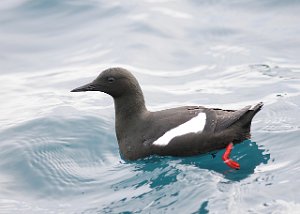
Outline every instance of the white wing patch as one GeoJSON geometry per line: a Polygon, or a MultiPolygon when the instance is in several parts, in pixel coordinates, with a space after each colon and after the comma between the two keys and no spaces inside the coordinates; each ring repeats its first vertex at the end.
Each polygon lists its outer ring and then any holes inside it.
{"type": "Polygon", "coordinates": [[[206,114],[204,113],[199,113],[197,116],[182,124],[168,131],[162,136],[152,143],[155,145],[161,146],[165,146],[175,137],[180,136],[185,134],[190,133],[202,132],[206,123],[206,114]]]}

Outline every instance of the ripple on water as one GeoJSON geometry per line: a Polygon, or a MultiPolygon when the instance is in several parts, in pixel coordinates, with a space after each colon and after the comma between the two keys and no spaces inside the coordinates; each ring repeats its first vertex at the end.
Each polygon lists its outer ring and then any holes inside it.
{"type": "Polygon", "coordinates": [[[287,94],[282,96],[277,96],[277,101],[271,104],[266,107],[265,111],[262,111],[263,118],[264,122],[264,125],[263,130],[270,132],[294,132],[300,130],[300,125],[299,127],[298,121],[300,120],[299,109],[298,105],[293,102],[297,100],[298,100],[300,96],[296,94],[296,95],[291,94],[291,95],[287,94]],[[293,117],[289,116],[293,114],[293,117]]]}
{"type": "Polygon", "coordinates": [[[10,176],[14,178],[14,181],[19,180],[15,183],[11,182],[9,186],[20,191],[31,192],[35,195],[46,197],[56,197],[68,194],[78,194],[88,190],[96,182],[96,178],[104,169],[100,166],[108,166],[118,162],[119,156],[116,142],[112,131],[105,132],[107,124],[97,118],[91,118],[73,119],[61,121],[59,118],[42,118],[24,123],[16,127],[10,128],[1,133],[2,142],[0,155],[2,160],[0,167],[10,176]],[[73,131],[76,126],[76,132],[73,131]]]}

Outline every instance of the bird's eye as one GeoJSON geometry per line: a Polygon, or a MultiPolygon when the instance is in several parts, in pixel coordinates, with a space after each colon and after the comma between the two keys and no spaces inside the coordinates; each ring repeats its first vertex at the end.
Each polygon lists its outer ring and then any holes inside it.
{"type": "Polygon", "coordinates": [[[111,83],[115,81],[115,78],[113,77],[108,77],[107,80],[110,84],[111,83]]]}

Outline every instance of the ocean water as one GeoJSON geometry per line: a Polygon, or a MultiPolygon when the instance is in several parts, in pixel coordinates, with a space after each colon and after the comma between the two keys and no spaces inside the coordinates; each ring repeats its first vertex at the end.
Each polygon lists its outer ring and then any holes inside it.
{"type": "Polygon", "coordinates": [[[211,1],[205,0],[134,0],[130,1],[78,0],[2,0],[0,4],[0,204],[0,213],[300,213],[300,158],[299,154],[300,120],[300,2],[291,0],[284,1],[274,0],[263,1],[237,0],[232,1],[218,0],[211,1]],[[184,105],[198,105],[234,109],[262,101],[266,104],[252,122],[252,139],[235,146],[232,157],[241,163],[241,169],[237,171],[228,168],[221,160],[222,151],[217,152],[215,157],[210,154],[186,158],[160,157],[155,156],[136,161],[125,161],[120,157],[114,130],[114,110],[112,98],[100,92],[70,93],[70,90],[92,80],[103,70],[113,66],[120,66],[131,70],[138,79],[144,92],[148,108],[152,111],[184,105]]]}

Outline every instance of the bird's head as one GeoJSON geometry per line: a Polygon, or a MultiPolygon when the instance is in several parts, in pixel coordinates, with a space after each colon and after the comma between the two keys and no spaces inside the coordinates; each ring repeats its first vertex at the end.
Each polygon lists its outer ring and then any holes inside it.
{"type": "Polygon", "coordinates": [[[141,90],[137,80],[136,79],[130,72],[125,69],[116,67],[117,68],[110,68],[106,70],[105,70],[93,81],[92,82],[76,88],[71,91],[72,92],[98,91],[100,91],[110,95],[115,98],[122,97],[120,96],[135,94],[141,92],[141,90]]]}

